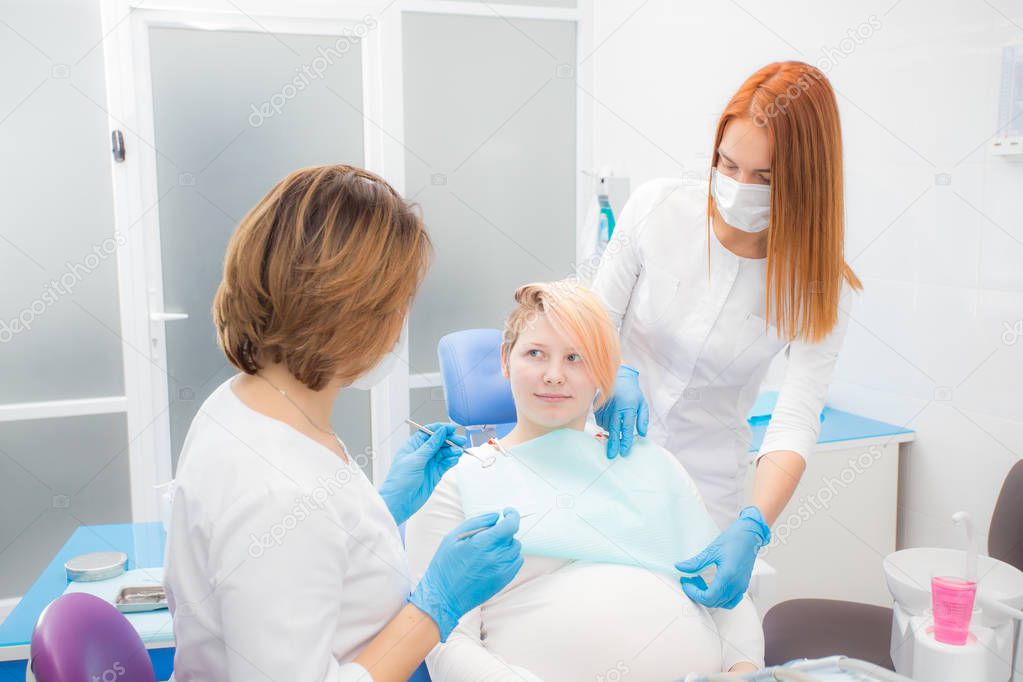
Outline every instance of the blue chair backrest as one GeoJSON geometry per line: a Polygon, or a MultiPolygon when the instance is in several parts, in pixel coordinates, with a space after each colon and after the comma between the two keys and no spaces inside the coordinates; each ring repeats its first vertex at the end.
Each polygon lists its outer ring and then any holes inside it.
{"type": "Polygon", "coordinates": [[[465,427],[488,425],[506,426],[517,421],[516,412],[509,381],[502,376],[500,352],[502,333],[496,329],[470,329],[451,333],[441,339],[438,346],[438,353],[446,403],[449,417],[452,421],[465,427]]]}

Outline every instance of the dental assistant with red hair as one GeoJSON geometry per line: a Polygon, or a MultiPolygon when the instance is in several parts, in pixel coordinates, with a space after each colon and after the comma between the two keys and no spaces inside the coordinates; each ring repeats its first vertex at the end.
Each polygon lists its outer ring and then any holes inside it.
{"type": "Polygon", "coordinates": [[[862,286],[844,259],[844,190],[840,120],[833,90],[822,71],[800,61],[767,64],[747,78],[725,107],[716,128],[708,184],[673,178],[653,180],[639,187],[625,205],[592,286],[620,332],[623,365],[618,370],[613,397],[596,413],[598,424],[609,432],[608,457],[627,455],[636,430],[674,454],[690,472],[722,534],[701,553],[679,559],[678,570],[696,574],[714,564],[717,572],[709,586],[699,577],[681,579],[683,589],[692,600],[709,607],[734,608],[747,590],[757,552],[770,541],[770,528],[792,496],[819,435],[820,415],[847,327],[850,296],[862,286]],[[742,499],[752,433],[746,420],[772,359],[787,354],[786,371],[768,429],[756,455],[752,500],[742,499]]]}

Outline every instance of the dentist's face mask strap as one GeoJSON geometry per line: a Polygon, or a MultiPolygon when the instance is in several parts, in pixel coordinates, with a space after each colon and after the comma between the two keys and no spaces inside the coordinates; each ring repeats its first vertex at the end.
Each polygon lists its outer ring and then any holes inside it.
{"type": "Polygon", "coordinates": [[[404,328],[398,341],[395,345],[375,366],[352,382],[351,387],[363,390],[368,390],[385,379],[393,370],[399,358],[399,354],[404,342],[407,337],[407,327],[404,328]]]}
{"type": "Polygon", "coordinates": [[[712,171],[712,193],[717,210],[726,223],[736,228],[749,233],[756,233],[764,230],[769,226],[770,203],[770,185],[765,185],[741,183],[719,172],[716,167],[712,171]]]}

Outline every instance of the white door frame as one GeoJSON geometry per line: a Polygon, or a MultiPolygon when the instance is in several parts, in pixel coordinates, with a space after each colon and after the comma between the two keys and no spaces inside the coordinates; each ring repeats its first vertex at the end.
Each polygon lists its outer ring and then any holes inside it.
{"type": "MultiPolygon", "coordinates": [[[[132,515],[134,522],[159,520],[159,498],[154,486],[171,479],[170,434],[164,323],[151,318],[164,312],[160,250],[157,180],[148,31],[150,26],[173,26],[202,29],[324,35],[360,35],[363,69],[364,167],[385,177],[400,193],[405,193],[403,92],[402,83],[402,17],[405,12],[414,12],[571,21],[577,23],[577,66],[592,44],[588,28],[592,7],[583,10],[437,0],[380,0],[372,2],[338,2],[334,0],[246,0],[243,7],[231,1],[197,0],[101,0],[109,126],[125,133],[126,161],[112,164],[115,229],[126,237],[117,257],[125,394],[123,403],[128,427],[132,515]],[[363,34],[359,32],[372,21],[377,24],[363,34]]],[[[381,480],[389,467],[391,455],[405,439],[404,420],[409,414],[409,388],[440,386],[438,374],[409,376],[407,347],[401,349],[407,362],[371,391],[371,425],[374,480],[381,480]]],[[[577,170],[591,169],[591,108],[577,88],[577,170]]],[[[579,174],[577,185],[577,240],[584,232],[585,203],[593,192],[579,174]]],[[[591,70],[587,64],[576,75],[590,92],[591,70]]]]}

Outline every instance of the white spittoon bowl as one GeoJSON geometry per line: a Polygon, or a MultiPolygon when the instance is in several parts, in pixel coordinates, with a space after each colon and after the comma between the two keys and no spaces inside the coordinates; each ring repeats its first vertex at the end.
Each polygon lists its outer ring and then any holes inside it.
{"type": "MultiPolygon", "coordinates": [[[[915,615],[923,614],[932,607],[930,586],[932,577],[937,576],[963,577],[965,564],[965,551],[942,548],[909,548],[892,553],[884,559],[883,564],[887,585],[895,601],[906,610],[915,615]]],[[[1023,572],[1006,563],[987,556],[978,556],[978,600],[985,598],[1019,609],[1023,606],[1023,572]]],[[[1004,620],[1004,616],[984,610],[983,625],[996,625],[1004,620]]]]}

